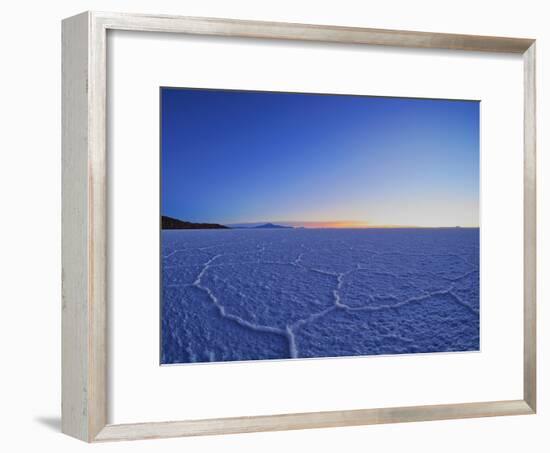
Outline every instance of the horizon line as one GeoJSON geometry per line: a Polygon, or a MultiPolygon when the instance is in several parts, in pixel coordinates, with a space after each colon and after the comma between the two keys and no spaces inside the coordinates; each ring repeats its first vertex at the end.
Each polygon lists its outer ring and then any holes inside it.
{"type": "MultiPolygon", "coordinates": [[[[215,223],[229,227],[250,227],[268,224],[273,224],[282,226],[286,226],[294,228],[317,229],[369,229],[398,228],[414,228],[419,229],[426,228],[430,228],[434,229],[439,228],[480,228],[480,225],[423,225],[401,224],[375,224],[364,221],[341,220],[327,221],[284,221],[274,220],[233,222],[216,222],[194,221],[184,220],[193,223],[215,223]]],[[[179,217],[173,217],[179,220],[183,220],[179,217]]],[[[164,214],[160,216],[171,217],[164,214]]]]}
{"type": "Polygon", "coordinates": [[[268,224],[277,224],[283,226],[287,226],[303,228],[315,228],[320,229],[324,228],[341,229],[357,229],[380,228],[454,228],[458,227],[463,228],[479,228],[479,225],[459,225],[455,224],[449,225],[425,225],[403,224],[376,224],[365,221],[337,220],[331,221],[281,221],[270,220],[266,221],[256,221],[252,222],[248,221],[242,222],[217,222],[226,226],[250,226],[268,224]]]}
{"type": "Polygon", "coordinates": [[[304,226],[298,225],[296,226],[283,223],[269,222],[257,223],[250,224],[250,225],[243,223],[234,224],[222,223],[219,224],[231,228],[248,228],[254,228],[254,226],[268,224],[268,223],[289,228],[300,229],[401,229],[437,229],[450,228],[477,229],[481,228],[478,226],[446,225],[436,226],[401,225],[375,225],[353,226],[304,226]]]}

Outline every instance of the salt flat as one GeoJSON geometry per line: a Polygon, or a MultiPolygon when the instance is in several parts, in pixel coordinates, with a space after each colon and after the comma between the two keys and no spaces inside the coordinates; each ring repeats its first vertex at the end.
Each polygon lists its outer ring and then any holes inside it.
{"type": "Polygon", "coordinates": [[[162,259],[161,362],[165,364],[197,362],[346,356],[479,350],[479,229],[451,228],[447,229],[283,229],[175,230],[162,232],[162,259]]]}

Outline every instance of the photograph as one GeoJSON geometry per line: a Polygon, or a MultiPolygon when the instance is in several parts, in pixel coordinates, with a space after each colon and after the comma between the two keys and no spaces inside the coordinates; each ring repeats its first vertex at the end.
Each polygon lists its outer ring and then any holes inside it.
{"type": "Polygon", "coordinates": [[[480,101],[474,100],[414,98],[342,94],[231,90],[210,88],[160,87],[160,361],[161,365],[213,362],[325,358],[480,351],[480,101]]]}
{"type": "Polygon", "coordinates": [[[549,453],[550,393],[543,388],[550,377],[550,242],[544,236],[550,225],[550,127],[550,28],[546,2],[451,2],[395,0],[388,2],[277,0],[104,1],[62,0],[58,2],[21,1],[3,3],[2,141],[2,310],[2,452],[72,453],[104,453],[308,453],[366,453],[549,453]]]}

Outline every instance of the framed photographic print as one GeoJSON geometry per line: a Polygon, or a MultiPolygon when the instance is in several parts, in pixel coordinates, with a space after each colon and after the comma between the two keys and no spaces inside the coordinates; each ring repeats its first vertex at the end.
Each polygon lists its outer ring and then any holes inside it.
{"type": "Polygon", "coordinates": [[[525,414],[536,412],[535,201],[535,40],[216,19],[86,12],[63,21],[63,432],[89,442],[525,414]]]}

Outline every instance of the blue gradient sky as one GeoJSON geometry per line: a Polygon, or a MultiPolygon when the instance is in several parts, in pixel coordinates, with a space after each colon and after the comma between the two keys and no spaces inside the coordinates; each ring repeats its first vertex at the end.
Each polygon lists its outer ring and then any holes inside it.
{"type": "Polygon", "coordinates": [[[405,225],[410,226],[479,226],[479,102],[397,98],[162,88],[162,155],[162,214],[194,222],[239,223],[267,221],[312,226],[405,225]]]}

